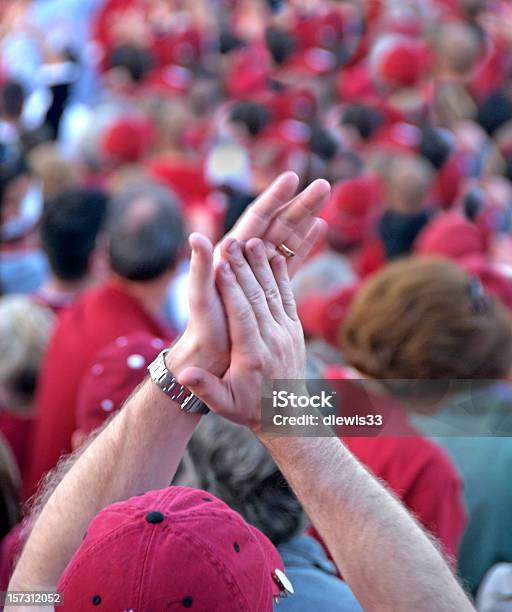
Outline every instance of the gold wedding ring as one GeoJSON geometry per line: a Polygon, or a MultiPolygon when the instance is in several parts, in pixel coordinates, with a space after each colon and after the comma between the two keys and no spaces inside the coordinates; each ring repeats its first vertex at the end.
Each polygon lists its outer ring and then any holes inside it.
{"type": "Polygon", "coordinates": [[[283,242],[282,244],[276,247],[279,252],[287,258],[291,258],[291,257],[295,256],[295,252],[284,244],[283,242]]]}

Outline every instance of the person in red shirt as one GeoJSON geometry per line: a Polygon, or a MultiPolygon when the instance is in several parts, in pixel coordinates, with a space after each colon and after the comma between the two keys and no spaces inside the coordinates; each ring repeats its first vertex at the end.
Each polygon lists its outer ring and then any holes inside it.
{"type": "Polygon", "coordinates": [[[106,231],[109,251],[110,274],[99,287],[88,290],[70,307],[61,316],[51,339],[41,372],[37,392],[37,419],[32,460],[26,485],[26,495],[32,494],[42,475],[56,464],[61,454],[71,451],[71,436],[76,427],[74,406],[79,383],[91,359],[98,350],[118,337],[142,330],[171,342],[175,334],[159,320],[159,312],[184,241],[183,223],[176,203],[165,189],[153,184],[146,184],[123,191],[111,204],[111,211],[116,211],[110,217],[106,231]]]}
{"type": "Polygon", "coordinates": [[[455,557],[466,522],[460,478],[446,454],[431,441],[418,434],[407,421],[407,412],[434,413],[447,397],[440,390],[439,381],[457,380],[493,380],[507,377],[512,359],[512,327],[508,313],[499,301],[485,292],[478,278],[469,274],[450,260],[436,257],[408,258],[391,264],[366,281],[350,304],[338,339],[349,368],[331,368],[325,373],[328,379],[354,379],[339,383],[343,414],[383,414],[386,427],[362,438],[359,430],[337,430],[354,454],[377,476],[383,479],[418,517],[422,524],[441,540],[445,552],[455,557]]]}

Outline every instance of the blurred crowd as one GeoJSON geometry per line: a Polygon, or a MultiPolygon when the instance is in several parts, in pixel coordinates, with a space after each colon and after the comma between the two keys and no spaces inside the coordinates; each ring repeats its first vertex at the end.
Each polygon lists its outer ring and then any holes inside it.
{"type": "MultiPolygon", "coordinates": [[[[121,407],[160,350],[184,332],[188,318],[189,233],[199,231],[215,243],[230,231],[247,207],[282,171],[296,171],[302,188],[321,177],[333,186],[321,212],[327,228],[292,281],[307,344],[307,378],[347,382],[369,377],[379,382],[375,402],[407,407],[397,435],[373,438],[345,435],[342,439],[355,456],[389,487],[438,542],[472,596],[479,595],[480,610],[511,610],[512,564],[512,432],[503,416],[512,406],[512,320],[512,4],[501,0],[0,0],[0,404],[1,522],[0,591],[5,589],[26,534],[29,500],[61,456],[81,447],[88,435],[121,407]],[[452,394],[438,406],[437,429],[401,381],[409,379],[485,379],[470,399],[452,394]],[[500,416],[500,430],[484,428],[500,416]]],[[[312,579],[310,588],[329,611],[361,609],[320,545],[321,540],[268,454],[236,426],[208,418],[198,430],[178,473],[177,482],[211,491],[269,537],[291,569],[312,558],[309,570],[326,574],[326,586],[312,579]]],[[[363,401],[359,387],[342,386],[346,403],[363,401]]]]}

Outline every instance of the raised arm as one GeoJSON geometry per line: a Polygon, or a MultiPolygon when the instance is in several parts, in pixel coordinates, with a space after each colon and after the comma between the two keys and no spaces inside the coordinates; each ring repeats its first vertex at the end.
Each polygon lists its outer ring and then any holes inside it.
{"type": "MultiPolygon", "coordinates": [[[[146,380],[131,397],[120,412],[93,441],[79,457],[58,485],[37,518],[9,586],[9,590],[54,590],[62,572],[81,542],[90,521],[100,510],[110,504],[153,489],[163,488],[169,484],[175,473],[190,438],[200,417],[182,412],[152,381],[146,380]]],[[[181,357],[173,352],[168,356],[176,367],[181,357]]]]}
{"type": "Polygon", "coordinates": [[[229,241],[222,246],[228,262],[218,268],[217,282],[227,314],[232,345],[230,366],[222,380],[199,368],[188,368],[182,372],[180,382],[187,385],[214,410],[227,418],[251,427],[266,446],[297,495],[328,547],[341,572],[365,610],[444,611],[463,612],[473,608],[437,549],[408,512],[380,483],[376,481],[337,438],[307,438],[267,437],[261,431],[261,387],[266,379],[296,379],[304,377],[304,343],[284,260],[281,256],[273,258],[270,267],[261,241],[251,239],[246,246],[246,259],[238,246],[229,241]]]}

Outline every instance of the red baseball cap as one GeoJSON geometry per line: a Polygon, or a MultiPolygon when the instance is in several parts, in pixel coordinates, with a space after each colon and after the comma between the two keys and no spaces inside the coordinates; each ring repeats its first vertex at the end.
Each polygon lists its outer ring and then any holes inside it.
{"type": "Polygon", "coordinates": [[[327,221],[330,231],[334,231],[345,244],[358,244],[368,235],[376,220],[376,211],[379,201],[379,184],[372,176],[362,176],[353,179],[341,181],[333,186],[331,196],[322,212],[322,217],[327,221]]]}
{"type": "Polygon", "coordinates": [[[238,99],[252,98],[256,95],[268,90],[270,79],[269,54],[267,49],[260,45],[253,45],[244,47],[232,53],[231,64],[225,76],[225,85],[227,92],[231,98],[238,99]]]}
{"type": "Polygon", "coordinates": [[[340,344],[340,332],[349,309],[359,287],[359,283],[352,286],[345,286],[327,294],[307,297],[302,300],[298,305],[298,312],[305,334],[311,337],[320,338],[339,348],[340,344]]]}
{"type": "Polygon", "coordinates": [[[92,362],[91,366],[82,379],[77,397],[76,412],[76,419],[78,428],[87,434],[99,426],[114,412],[119,410],[136,386],[143,380],[147,373],[147,367],[165,346],[164,341],[145,332],[140,332],[126,336],[121,336],[98,352],[92,362]]]}
{"type": "Polygon", "coordinates": [[[116,162],[135,163],[141,160],[147,153],[153,141],[154,135],[153,125],[146,118],[135,116],[127,116],[113,122],[106,130],[102,136],[101,142],[103,154],[106,158],[116,162]]]}
{"type": "Polygon", "coordinates": [[[428,73],[430,68],[431,56],[427,46],[421,41],[406,37],[390,35],[381,45],[377,46],[374,57],[376,75],[383,84],[393,87],[415,87],[428,73]]]}
{"type": "Polygon", "coordinates": [[[440,214],[423,229],[416,240],[414,246],[415,253],[422,255],[442,255],[454,259],[458,259],[470,255],[482,255],[487,251],[485,237],[479,228],[464,218],[461,214],[454,212],[440,214]]]}
{"type": "Polygon", "coordinates": [[[244,521],[242,517],[223,502],[204,491],[183,487],[169,487],[111,505],[100,512],[91,522],[83,542],[61,576],[57,591],[63,592],[64,610],[82,611],[88,609],[150,611],[191,608],[204,611],[263,612],[272,610],[274,601],[293,592],[293,587],[285,575],[282,561],[276,549],[264,534],[244,521]]]}

